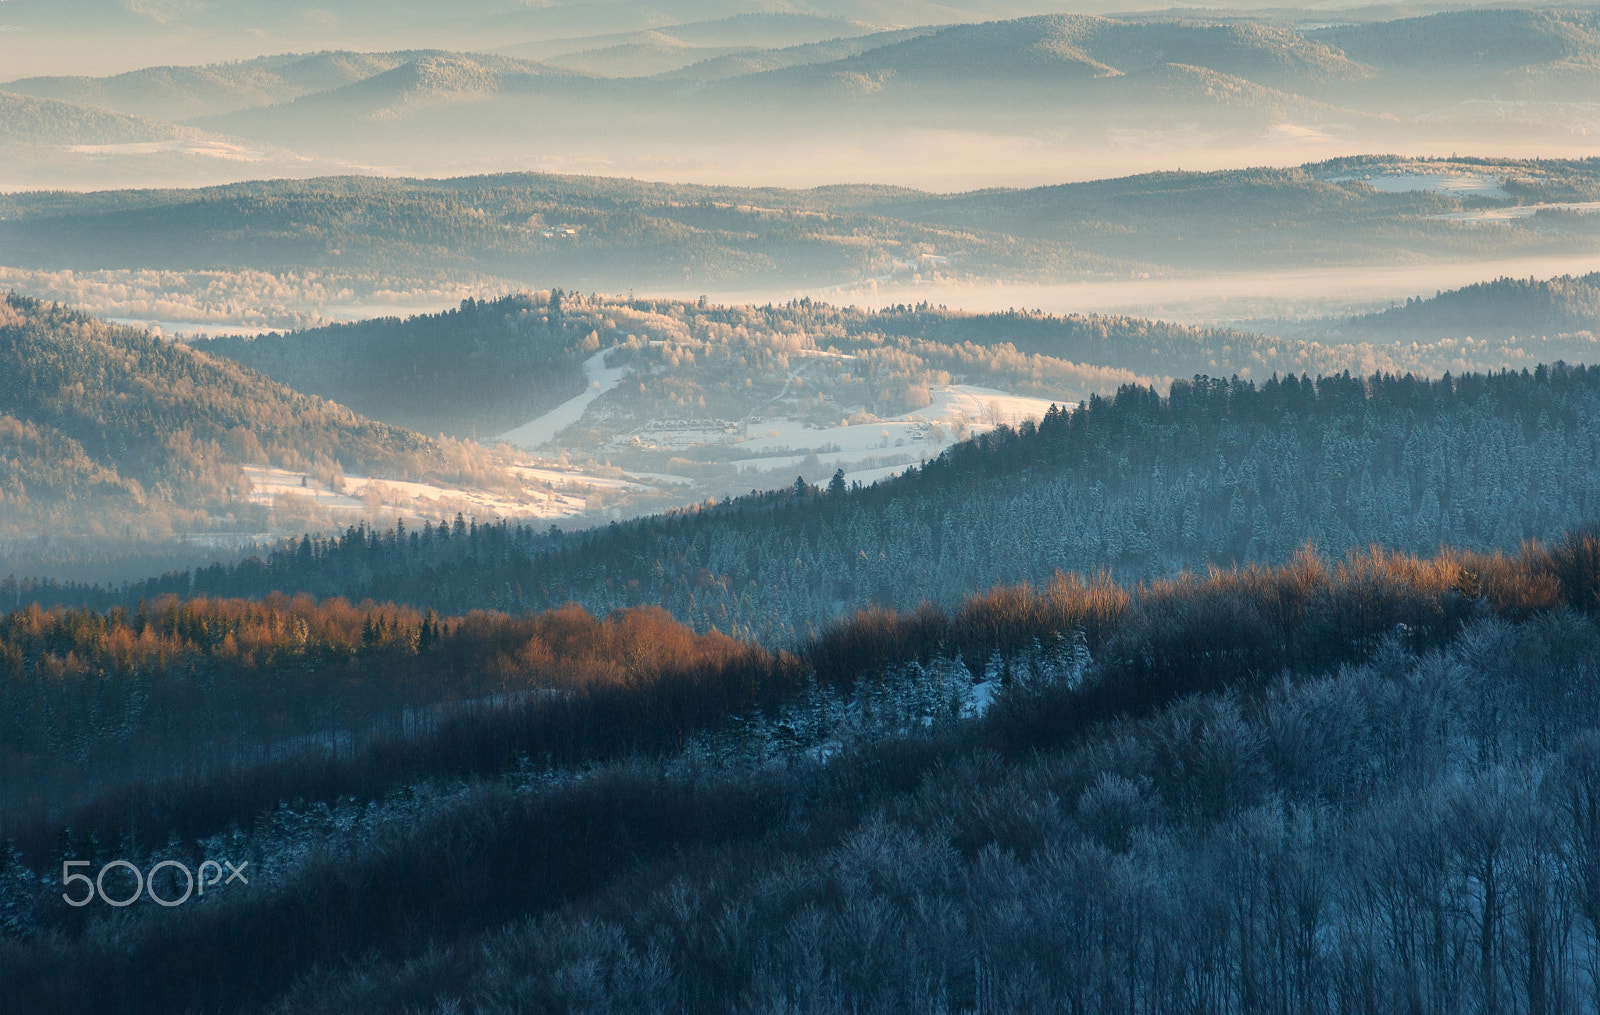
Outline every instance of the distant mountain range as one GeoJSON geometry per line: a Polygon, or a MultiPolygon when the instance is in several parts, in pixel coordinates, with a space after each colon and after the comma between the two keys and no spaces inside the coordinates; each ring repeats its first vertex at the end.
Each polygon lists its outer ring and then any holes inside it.
{"type": "Polygon", "coordinates": [[[942,195],[891,187],[834,187],[805,190],[665,185],[594,177],[511,174],[444,180],[400,180],[353,177],[248,183],[201,190],[0,195],[0,249],[11,266],[57,269],[317,268],[417,277],[489,277],[509,287],[571,286],[593,291],[797,288],[870,283],[1043,282],[1156,274],[1476,260],[1515,254],[1570,255],[1593,252],[1600,229],[1600,168],[1594,161],[1361,158],[1276,169],[1167,173],[1049,187],[942,195]]]}
{"type": "MultiPolygon", "coordinates": [[[[129,115],[103,108],[8,92],[0,92],[0,137],[10,145],[71,146],[92,146],[201,140],[207,136],[203,131],[137,115],[129,115]]],[[[15,159],[15,149],[10,149],[8,158],[15,159]]]]}
{"type": "MultiPolygon", "coordinates": [[[[1019,151],[1044,164],[1114,166],[1158,165],[1176,151],[1232,162],[1283,161],[1283,152],[1327,155],[1390,150],[1421,154],[1510,144],[1545,153],[1581,149],[1588,131],[1600,129],[1590,99],[1600,81],[1600,15],[1593,11],[1502,11],[1488,10],[1330,27],[1301,27],[1269,20],[1142,19],[1060,15],[873,32],[867,22],[824,17],[734,19],[647,33],[614,32],[575,52],[551,42],[503,43],[487,51],[324,52],[191,67],[153,67],[106,78],[30,77],[0,84],[1,90],[184,124],[311,158],[296,175],[310,175],[329,159],[389,172],[435,175],[496,169],[571,169],[683,179],[749,166],[745,179],[794,178],[804,150],[812,178],[930,183],[933,173],[1014,171],[1019,151]],[[927,153],[952,131],[966,139],[941,167],[906,156],[907,145],[927,153]]],[[[156,181],[136,156],[98,153],[97,170],[107,182],[156,181]]],[[[0,183],[45,185],[48,169],[0,158],[0,183]]],[[[263,173],[241,161],[236,179],[263,173]]],[[[62,167],[86,156],[62,150],[62,167]]]]}
{"type": "Polygon", "coordinates": [[[157,119],[180,120],[290,101],[301,96],[365,80],[400,65],[441,55],[435,51],[370,54],[343,52],[267,57],[245,62],[192,67],[153,67],[104,78],[80,77],[44,77],[20,79],[5,85],[7,91],[157,119]]]}
{"type": "Polygon", "coordinates": [[[840,56],[883,44],[882,35],[873,24],[844,17],[793,13],[768,12],[743,14],[715,21],[656,26],[644,31],[614,33],[581,39],[564,39],[529,42],[499,47],[496,51],[505,55],[549,62],[555,65],[611,77],[645,76],[729,59],[734,67],[740,58],[771,53],[813,53],[813,47],[837,47],[840,56]],[[860,46],[849,48],[855,36],[862,39],[860,46]]]}
{"type": "Polygon", "coordinates": [[[288,153],[274,144],[228,135],[183,124],[78,103],[0,91],[0,182],[19,181],[44,182],[54,189],[93,186],[125,175],[119,166],[137,165],[138,179],[208,183],[238,178],[241,166],[261,175],[301,175],[310,172],[349,172],[353,167],[347,162],[288,153]]]}

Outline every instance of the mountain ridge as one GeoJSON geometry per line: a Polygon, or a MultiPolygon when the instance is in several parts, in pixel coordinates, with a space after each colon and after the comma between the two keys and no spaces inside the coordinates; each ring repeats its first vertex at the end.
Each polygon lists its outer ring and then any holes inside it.
{"type": "Polygon", "coordinates": [[[62,307],[10,293],[0,299],[0,407],[11,455],[0,455],[1,486],[13,491],[12,526],[36,514],[116,528],[115,513],[97,519],[106,495],[131,498],[133,509],[122,521],[140,526],[188,523],[210,528],[249,510],[239,505],[248,486],[242,466],[273,466],[326,476],[343,469],[380,469],[420,476],[449,474],[459,467],[459,452],[413,432],[358,416],[342,405],[291,390],[254,371],[133,328],[110,325],[62,307]]]}

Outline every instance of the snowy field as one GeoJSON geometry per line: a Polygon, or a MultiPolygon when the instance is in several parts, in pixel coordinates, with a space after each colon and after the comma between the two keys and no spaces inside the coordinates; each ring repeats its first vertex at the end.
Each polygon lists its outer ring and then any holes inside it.
{"type": "Polygon", "coordinates": [[[501,435],[495,439],[525,450],[531,450],[553,441],[557,434],[578,421],[593,402],[616,387],[630,367],[605,368],[606,349],[585,360],[584,369],[589,382],[587,390],[550,411],[501,435]]]}
{"type": "Polygon", "coordinates": [[[1600,212],[1600,201],[1586,202],[1556,203],[1523,205],[1489,208],[1471,209],[1431,216],[1430,219],[1476,224],[1503,223],[1532,217],[1541,211],[1564,211],[1579,214],[1589,214],[1600,212]]]}
{"type": "Polygon", "coordinates": [[[906,418],[934,421],[951,421],[961,419],[992,424],[1003,423],[1015,425],[1027,419],[1039,420],[1052,404],[1063,404],[1052,400],[1016,395],[994,389],[968,385],[952,385],[947,387],[930,391],[931,402],[928,406],[909,414],[906,418]]]}
{"type": "MultiPolygon", "coordinates": [[[[832,471],[843,468],[848,478],[867,484],[901,472],[905,466],[934,458],[957,441],[992,430],[998,424],[1016,425],[1026,419],[1041,419],[1053,401],[1014,395],[1000,390],[968,385],[953,385],[931,391],[929,405],[901,416],[864,423],[818,427],[795,419],[754,417],[746,421],[657,421],[636,431],[614,434],[612,446],[657,453],[664,457],[696,448],[716,447],[720,460],[734,465],[756,485],[791,481],[797,469],[832,471]]],[[[635,478],[660,481],[669,479],[668,473],[629,472],[635,478]]]]}
{"type": "MultiPolygon", "coordinates": [[[[243,470],[250,482],[249,502],[273,509],[272,527],[296,530],[320,517],[337,525],[402,517],[410,524],[462,514],[482,521],[499,518],[615,517],[631,503],[659,503],[665,493],[675,500],[698,497],[695,488],[708,478],[700,470],[708,465],[729,468],[753,487],[787,486],[799,472],[812,482],[824,481],[838,468],[851,480],[869,485],[936,456],[956,442],[1006,424],[1042,417],[1053,402],[970,385],[954,385],[932,391],[929,405],[898,417],[863,423],[817,427],[795,419],[754,417],[746,421],[655,421],[635,432],[614,434],[612,446],[629,451],[628,469],[602,461],[572,464],[529,456],[506,463],[502,482],[490,489],[346,474],[333,488],[312,475],[275,467],[249,466],[243,470]]],[[[584,417],[600,396],[616,388],[627,368],[607,370],[599,353],[585,363],[591,387],[583,394],[507,435],[535,444],[545,443],[584,417]]]]}
{"type": "Polygon", "coordinates": [[[458,512],[481,519],[520,517],[560,518],[579,514],[589,509],[588,495],[598,489],[637,485],[622,480],[530,467],[512,467],[511,474],[524,481],[519,490],[485,490],[352,475],[344,476],[343,493],[329,488],[311,476],[279,468],[252,466],[243,468],[252,485],[249,501],[279,510],[312,508],[336,517],[377,518],[397,515],[409,519],[435,519],[458,512]]]}
{"type": "Polygon", "coordinates": [[[1409,173],[1376,173],[1368,175],[1349,175],[1329,178],[1329,182],[1364,182],[1383,193],[1400,193],[1430,191],[1459,198],[1474,197],[1509,199],[1511,195],[1504,189],[1504,180],[1494,176],[1478,173],[1437,171],[1409,173]]]}
{"type": "MultiPolygon", "coordinates": [[[[513,474],[528,480],[558,488],[567,486],[584,489],[639,490],[645,489],[647,485],[632,481],[619,475],[613,476],[525,465],[516,465],[511,468],[513,474]]],[[[651,478],[646,474],[641,478],[651,478]]]]}

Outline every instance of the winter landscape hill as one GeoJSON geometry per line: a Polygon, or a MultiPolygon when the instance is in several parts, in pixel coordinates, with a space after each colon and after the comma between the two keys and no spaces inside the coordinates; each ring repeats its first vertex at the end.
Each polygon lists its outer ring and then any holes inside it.
{"type": "MultiPolygon", "coordinates": [[[[47,345],[17,347],[16,376],[36,376],[28,351],[67,341],[78,320],[95,335],[164,350],[203,371],[199,391],[255,384],[253,399],[328,398],[328,421],[307,409],[238,409],[204,432],[182,411],[184,434],[140,431],[137,420],[172,412],[161,403],[128,403],[130,430],[111,443],[160,442],[128,462],[99,436],[90,440],[41,409],[85,376],[106,376],[102,353],[48,353],[62,373],[40,393],[13,392],[19,508],[80,519],[67,532],[115,531],[124,513],[147,538],[180,531],[265,539],[295,526],[338,527],[366,512],[426,518],[459,510],[486,518],[615,517],[804,480],[822,486],[838,470],[848,483],[870,484],[934,459],[965,438],[1043,417],[1052,405],[1070,407],[1131,384],[1164,390],[1177,378],[1205,375],[1259,382],[1286,375],[1457,374],[1591,361],[1599,328],[1588,277],[1539,281],[1506,279],[1422,298],[1365,317],[1301,321],[1284,334],[1186,326],[1118,315],[975,314],[920,304],[871,311],[800,300],[772,307],[598,296],[556,290],[462,303],[450,312],[177,343],[94,322],[18,297],[16,326],[47,345]],[[120,507],[100,503],[86,491],[94,476],[141,492],[120,507]],[[335,419],[399,440],[407,452],[346,438],[335,419]],[[279,434],[266,419],[288,413],[304,420],[301,429],[279,434]],[[150,454],[177,454],[182,461],[155,467],[150,454]],[[45,466],[60,444],[60,464],[45,466]]],[[[74,411],[103,418],[103,399],[130,397],[107,388],[74,411]]],[[[26,543],[45,532],[18,516],[10,533],[26,543]]],[[[138,391],[163,391],[159,365],[138,391]]],[[[236,396],[204,393],[201,401],[236,403],[236,396]]]]}
{"type": "Polygon", "coordinates": [[[1447,1015],[1600,1015],[1600,69],[1600,17],[1593,5],[1494,7],[1463,0],[1164,9],[1113,0],[0,0],[0,1012],[48,1015],[900,1015],[1447,1015]]]}
{"type": "MultiPolygon", "coordinates": [[[[1600,932],[1579,910],[1549,904],[1570,885],[1557,858],[1594,849],[1581,816],[1597,785],[1591,679],[1599,550],[1590,535],[1504,554],[1446,551],[1425,559],[1379,550],[1130,586],[1068,578],[974,594],[956,608],[859,612],[779,652],[683,628],[656,610],[450,615],[369,601],[164,599],[102,612],[26,609],[0,620],[7,865],[0,872],[0,998],[25,1010],[391,1010],[394,997],[465,998],[489,1010],[605,1006],[738,1008],[820,996],[837,1005],[1046,1007],[1063,998],[1115,1005],[1133,991],[1176,998],[1192,976],[1242,989],[1237,965],[1186,931],[1236,900],[1307,888],[1316,904],[1221,922],[1228,940],[1260,957],[1270,989],[1330,1006],[1343,976],[1395,1002],[1417,991],[1538,1000],[1583,990],[1582,958],[1600,932]],[[58,855],[144,867],[217,857],[254,877],[176,913],[147,902],[114,917],[63,908],[48,869],[58,855]],[[1412,914],[1408,843],[1436,844],[1435,932],[1482,967],[1415,955],[1376,929],[1412,914]],[[1483,827],[1532,870],[1503,912],[1539,914],[1486,937],[1478,913],[1483,827]],[[175,946],[207,960],[199,979],[148,957],[175,946]],[[738,937],[682,933],[705,915],[741,926],[738,937]],[[1557,971],[1550,980],[1508,974],[1531,957],[1557,971]],[[859,970],[865,960],[874,976],[833,979],[815,967],[859,970]],[[1130,925],[1117,914],[1147,905],[1154,915],[1130,925]],[[402,890],[422,870],[435,891],[402,890]],[[1296,963],[1264,961],[1300,942],[1296,963]],[[1062,912],[1100,931],[1074,935],[1062,912]],[[955,920],[977,943],[948,939],[955,920]],[[226,702],[228,736],[211,735],[226,702]]],[[[969,502],[1024,479],[1129,475],[1127,451],[1167,443],[1185,460],[1245,421],[1288,413],[1296,425],[1254,430],[1268,446],[1320,431],[1327,468],[1353,463],[1341,420],[1374,415],[1420,428],[1372,459],[1411,454],[1517,497],[1489,454],[1459,473],[1507,414],[1586,419],[1593,371],[1541,370],[1536,377],[1462,378],[1460,385],[1347,380],[1137,392],[974,445],[885,490],[782,493],[577,539],[461,524],[303,544],[265,568],[210,571],[220,583],[403,571],[476,595],[493,581],[480,562],[544,542],[526,574],[563,596],[552,575],[571,573],[595,590],[639,587],[616,564],[661,553],[649,578],[676,607],[735,584],[701,570],[686,584],[662,537],[750,560],[726,533],[855,533],[861,517],[954,480],[969,502]],[[1462,434],[1472,436],[1441,458],[1413,437],[1462,434]]],[[[783,566],[789,609],[814,565],[843,581],[835,554],[783,566]]],[[[1386,491],[1428,475],[1428,494],[1459,492],[1419,463],[1397,465],[1386,491]]],[[[901,590],[913,557],[881,562],[884,595],[901,590]]],[[[152,875],[161,900],[187,895],[173,865],[152,875]]],[[[1036,517],[1056,529],[1083,514],[1053,503],[1036,517]]],[[[117,869],[100,881],[117,900],[133,887],[117,869]]],[[[1039,534],[1006,517],[993,534],[1039,534]]],[[[893,549],[918,523],[893,518],[893,549]]],[[[1552,462],[1557,484],[1583,473],[1552,462]]]]}
{"type": "MultiPolygon", "coordinates": [[[[235,180],[271,174],[308,177],[331,163],[383,174],[458,175],[491,167],[726,182],[736,177],[804,184],[840,178],[951,189],[982,180],[1087,179],[1167,164],[1163,153],[1181,146],[1196,165],[1239,165],[1248,156],[1277,163],[1377,151],[1437,155],[1449,150],[1551,156],[1580,154],[1595,124],[1589,105],[1600,40],[1592,10],[1471,10],[1326,26],[1279,16],[1212,18],[1064,14],[872,31],[872,20],[720,21],[675,35],[566,53],[540,40],[445,51],[436,41],[392,51],[335,51],[196,66],[151,66],[104,78],[29,75],[0,89],[163,119],[152,135],[181,123],[310,159],[298,170],[234,162],[235,180]],[[707,41],[704,61],[662,59],[707,41]],[[912,151],[941,155],[938,165],[904,157],[912,151]],[[743,34],[753,44],[718,46],[743,34]]],[[[68,147],[52,149],[53,162],[5,160],[0,181],[12,187],[35,184],[53,170],[120,185],[200,181],[129,151],[85,155],[68,147]]]]}
{"type": "MultiPolygon", "coordinates": [[[[103,272],[210,272],[192,286],[211,293],[241,269],[274,274],[274,284],[240,283],[228,303],[272,307],[278,314],[331,307],[340,288],[401,294],[410,289],[460,292],[456,299],[429,297],[437,308],[489,289],[562,287],[609,293],[647,287],[678,294],[720,293],[726,302],[785,300],[800,293],[842,303],[990,301],[1031,299],[1029,291],[995,292],[994,283],[1046,287],[1063,283],[1148,281],[1179,300],[1193,281],[1241,271],[1301,271],[1292,300],[1315,299],[1325,273],[1367,272],[1375,294],[1394,287],[1395,269],[1458,265],[1447,288],[1493,276],[1519,258],[1546,276],[1589,266],[1600,218],[1600,170],[1592,160],[1424,159],[1361,157],[1276,169],[1162,173],[1029,189],[992,189],[946,194],[873,186],[838,186],[803,190],[675,185],[592,177],[514,174],[441,180],[346,177],[256,182],[189,190],[0,194],[0,243],[6,271],[40,273],[36,281],[8,274],[4,280],[124,318],[139,312],[107,300],[97,281],[144,282],[103,272]],[[335,283],[293,305],[307,269],[335,283]]],[[[167,291],[174,300],[213,299],[204,293],[167,291]]],[[[145,313],[142,319],[182,320],[182,316],[145,313]]]]}
{"type": "MultiPolygon", "coordinates": [[[[1427,298],[1410,298],[1402,305],[1352,319],[1344,330],[1353,335],[1396,338],[1430,338],[1471,336],[1500,339],[1539,336],[1600,334],[1600,272],[1575,277],[1565,276],[1545,280],[1504,277],[1427,298]]],[[[1580,354],[1574,360],[1590,358],[1580,354]]]]}
{"type": "Polygon", "coordinates": [[[12,92],[157,119],[177,121],[279,103],[361,81],[404,64],[444,54],[433,52],[403,52],[376,54],[345,52],[327,52],[311,54],[263,57],[248,61],[198,66],[150,67],[105,78],[80,76],[23,78],[7,83],[12,92]]]}
{"type": "Polygon", "coordinates": [[[414,433],[358,416],[342,406],[293,391],[249,370],[138,330],[108,325],[58,306],[8,295],[0,322],[0,408],[10,439],[3,458],[8,536],[91,525],[99,533],[220,527],[223,515],[248,499],[247,466],[318,476],[326,483],[345,464],[355,471],[380,470],[397,478],[454,478],[483,465],[469,448],[444,445],[414,433]]]}
{"type": "Polygon", "coordinates": [[[545,608],[573,600],[596,612],[656,603],[698,629],[731,630],[776,645],[818,634],[838,617],[876,604],[909,611],[924,602],[955,607],[974,589],[1013,580],[1047,586],[1055,574],[1110,569],[1127,580],[1170,576],[1185,568],[1284,560],[1306,544],[1336,555],[1377,545],[1417,553],[1445,544],[1491,552],[1581,527],[1595,508],[1594,370],[1556,364],[1527,372],[1465,373],[1435,381],[1391,375],[1303,377],[1176,381],[1163,393],[1133,384],[1075,408],[1049,407],[1041,419],[979,426],[965,442],[933,441],[922,465],[899,465],[897,478],[849,480],[851,431],[904,432],[913,455],[929,424],[906,428],[889,421],[834,431],[834,451],[790,468],[834,479],[701,502],[690,509],[566,535],[523,525],[477,526],[468,540],[438,545],[379,530],[303,545],[296,541],[259,560],[181,574],[122,590],[66,589],[48,600],[106,605],[171,592],[257,597],[275,589],[464,610],[545,608]]]}
{"type": "MultiPolygon", "coordinates": [[[[107,324],[56,305],[14,295],[6,296],[0,321],[0,477],[4,478],[3,550],[12,568],[52,560],[73,574],[97,564],[125,574],[129,566],[114,562],[125,551],[130,561],[218,554],[297,531],[338,529],[352,519],[379,516],[418,519],[462,513],[487,517],[598,517],[621,500],[637,511],[683,502],[678,480],[626,482],[611,468],[551,468],[507,446],[495,451],[469,440],[432,436],[358,414],[342,404],[291,389],[252,369],[137,328],[107,324]]],[[[581,371],[573,367],[567,384],[581,387],[581,371]]]]}

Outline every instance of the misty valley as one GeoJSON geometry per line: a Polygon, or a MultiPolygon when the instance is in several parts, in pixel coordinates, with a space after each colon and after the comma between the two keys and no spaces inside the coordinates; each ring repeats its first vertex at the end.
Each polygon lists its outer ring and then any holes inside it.
{"type": "Polygon", "coordinates": [[[182,1015],[654,1013],[1040,1015],[1580,1015],[1600,1008],[1600,7],[1434,0],[1397,6],[1147,8],[1124,0],[464,0],[460,1],[4,0],[0,4],[0,1014],[182,1015]]]}

